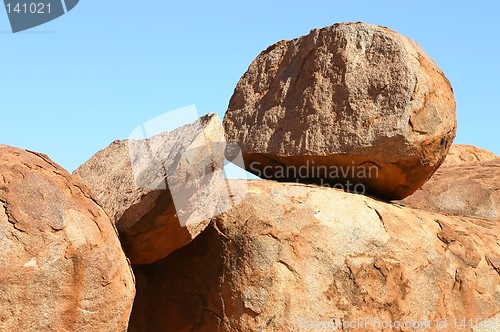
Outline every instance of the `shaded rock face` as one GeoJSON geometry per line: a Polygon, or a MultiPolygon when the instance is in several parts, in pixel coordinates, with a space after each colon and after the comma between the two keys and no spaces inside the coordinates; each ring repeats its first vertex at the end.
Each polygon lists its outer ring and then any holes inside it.
{"type": "Polygon", "coordinates": [[[214,114],[209,114],[190,124],[169,132],[156,135],[149,139],[116,141],[106,148],[100,151],[73,173],[80,177],[96,195],[106,211],[114,220],[120,233],[125,252],[133,264],[147,264],[158,260],[188,243],[206,227],[210,219],[229,204],[223,178],[225,140],[221,120],[214,114]]]}
{"type": "Polygon", "coordinates": [[[42,154],[0,145],[0,331],[126,331],[135,291],[132,271],[121,249],[116,230],[104,211],[96,203],[86,187],[42,154]]]}
{"type": "MultiPolygon", "coordinates": [[[[380,202],[363,196],[348,194],[337,190],[296,184],[282,184],[265,181],[249,182],[247,198],[236,208],[222,215],[192,243],[155,264],[137,267],[138,294],[134,307],[129,331],[302,331],[306,328],[333,319],[338,324],[372,318],[380,324],[384,321],[430,321],[421,330],[435,331],[435,321],[447,319],[449,324],[441,331],[456,331],[450,319],[489,318],[497,315],[500,298],[500,248],[498,244],[499,223],[463,217],[449,217],[380,202]]],[[[365,331],[390,331],[375,325],[366,325],[365,331]]]]}
{"type": "MultiPolygon", "coordinates": [[[[423,187],[410,196],[401,201],[402,204],[416,208],[433,211],[443,214],[450,215],[466,216],[477,217],[500,221],[500,157],[491,161],[479,162],[469,162],[461,163],[457,161],[450,162],[452,166],[441,167],[423,187]]],[[[467,160],[463,157],[462,161],[467,160]]]]}
{"type": "Polygon", "coordinates": [[[223,248],[219,235],[212,226],[208,226],[192,243],[172,253],[164,259],[149,265],[142,265],[133,267],[137,283],[137,293],[130,321],[128,332],[179,331],[204,331],[209,332],[220,331],[222,327],[223,302],[220,291],[221,278],[223,274],[223,248]]]}
{"type": "MultiPolygon", "coordinates": [[[[352,191],[354,184],[362,184],[368,192],[383,198],[401,199],[411,194],[427,180],[443,161],[456,132],[455,102],[451,86],[444,74],[417,44],[387,28],[360,23],[342,23],[327,28],[312,30],[309,35],[288,41],[282,41],[271,46],[257,57],[240,80],[230,101],[224,122],[228,143],[237,144],[241,149],[245,161],[242,167],[263,178],[285,181],[310,182],[332,185],[352,191]]],[[[232,151],[227,151],[228,160],[232,158],[232,151]]],[[[361,186],[354,191],[362,192],[361,186]]]]}
{"type": "Polygon", "coordinates": [[[464,144],[453,144],[450,149],[446,158],[441,167],[456,166],[462,164],[480,162],[490,161],[499,158],[494,153],[478,147],[464,144]]]}

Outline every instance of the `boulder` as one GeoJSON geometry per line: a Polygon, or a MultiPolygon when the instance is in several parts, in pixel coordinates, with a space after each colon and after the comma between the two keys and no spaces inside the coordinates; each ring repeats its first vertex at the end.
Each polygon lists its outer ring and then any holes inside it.
{"type": "Polygon", "coordinates": [[[492,152],[478,147],[464,144],[453,144],[450,148],[447,156],[441,167],[454,166],[469,163],[484,162],[493,160],[498,158],[498,156],[492,152]]]}
{"type": "Polygon", "coordinates": [[[329,188],[264,181],[253,181],[248,184],[248,195],[239,206],[223,214],[192,243],[154,264],[134,267],[138,285],[129,331],[296,331],[315,330],[408,331],[418,329],[424,331],[456,331],[461,321],[471,319],[478,331],[498,323],[500,291],[500,248],[498,244],[499,224],[491,221],[462,217],[450,217],[391,204],[329,188]],[[402,324],[411,324],[411,328],[397,328],[402,324]]]}
{"type": "Polygon", "coordinates": [[[126,331],[135,293],[135,287],[132,271],[121,248],[115,227],[104,211],[98,204],[85,186],[43,154],[0,145],[0,331],[107,331],[111,332],[126,331]]]}
{"type": "Polygon", "coordinates": [[[214,114],[209,114],[192,123],[169,132],[162,133],[147,139],[137,140],[133,139],[116,141],[96,154],[74,172],[96,195],[103,207],[116,224],[127,256],[133,264],[148,264],[163,258],[173,251],[187,244],[207,226],[211,218],[225,208],[228,196],[223,176],[225,140],[221,120],[214,114]]]}
{"type": "MultiPolygon", "coordinates": [[[[252,63],[237,85],[228,107],[224,122],[228,144],[239,146],[243,155],[245,168],[260,177],[282,181],[310,182],[362,193],[367,192],[386,199],[402,199],[421,187],[443,161],[455,136],[456,128],[455,101],[451,85],[441,70],[415,42],[387,28],[361,23],[341,23],[325,28],[312,30],[308,35],[292,40],[278,42],[261,53],[252,63]]],[[[233,149],[227,151],[228,160],[232,158],[233,149]]]]}
{"type": "Polygon", "coordinates": [[[462,162],[467,160],[469,155],[465,154],[465,156],[455,161],[450,160],[452,166],[448,166],[439,168],[432,177],[422,188],[418,190],[412,195],[399,202],[402,204],[415,208],[433,211],[447,215],[468,216],[500,221],[500,158],[494,159],[490,161],[480,162],[462,162]]]}

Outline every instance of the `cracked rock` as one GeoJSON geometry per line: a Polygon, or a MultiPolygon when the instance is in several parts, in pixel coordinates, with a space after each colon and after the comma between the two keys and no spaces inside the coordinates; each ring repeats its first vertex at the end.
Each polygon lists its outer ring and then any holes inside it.
{"type": "Polygon", "coordinates": [[[212,113],[202,117],[196,121],[169,132],[165,132],[146,139],[116,141],[97,153],[74,172],[95,194],[108,214],[116,224],[127,256],[133,264],[149,264],[161,259],[177,249],[187,244],[199,234],[208,224],[211,218],[232,206],[223,177],[225,140],[222,124],[218,116],[212,113]]]}

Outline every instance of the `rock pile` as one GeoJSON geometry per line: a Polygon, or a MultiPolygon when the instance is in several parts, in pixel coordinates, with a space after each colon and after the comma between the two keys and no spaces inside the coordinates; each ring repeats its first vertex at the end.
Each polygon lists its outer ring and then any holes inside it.
{"type": "Polygon", "coordinates": [[[444,74],[415,43],[386,28],[359,23],[347,23],[313,31],[307,36],[277,43],[258,56],[238,84],[223,123],[212,113],[193,123],[146,139],[114,141],[70,175],[43,155],[0,145],[0,331],[97,331],[102,332],[210,331],[295,331],[332,330],[399,331],[494,331],[500,324],[500,222],[500,158],[473,147],[452,147],[444,165],[424,184],[444,160],[456,132],[454,95],[444,74]],[[228,180],[223,177],[224,154],[237,164],[268,180],[228,180]],[[372,197],[350,193],[346,183],[364,188],[372,197]],[[135,301],[133,275],[126,257],[131,261],[136,280],[135,301]],[[244,162],[233,158],[241,150],[244,162]]]}

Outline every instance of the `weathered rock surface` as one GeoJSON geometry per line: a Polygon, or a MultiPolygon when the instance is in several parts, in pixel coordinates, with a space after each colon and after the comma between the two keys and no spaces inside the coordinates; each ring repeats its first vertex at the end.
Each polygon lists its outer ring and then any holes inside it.
{"type": "Polygon", "coordinates": [[[0,331],[107,331],[111,332],[126,331],[135,292],[132,271],[121,249],[116,230],[107,215],[96,203],[85,186],[42,154],[0,145],[0,331]]]}
{"type": "Polygon", "coordinates": [[[120,233],[125,253],[133,264],[147,264],[158,260],[188,243],[206,227],[213,216],[227,204],[223,175],[225,140],[221,120],[214,114],[209,114],[190,124],[169,132],[163,133],[144,140],[128,140],[116,141],[98,153],[74,172],[76,176],[80,177],[97,196],[103,207],[115,222],[120,233]]]}
{"type": "MultiPolygon", "coordinates": [[[[326,28],[312,30],[309,35],[292,40],[279,42],[262,52],[253,62],[240,80],[230,101],[224,121],[228,143],[236,143],[241,149],[245,161],[242,167],[263,178],[288,181],[340,184],[345,189],[352,189],[352,183],[362,183],[370,193],[389,199],[402,199],[421,187],[443,161],[455,136],[456,128],[455,102],[451,86],[444,74],[417,44],[387,28],[360,23],[341,23],[326,28]],[[368,174],[362,171],[376,166],[378,172],[368,174]]],[[[227,154],[231,160],[231,150],[227,154]]]]}
{"type": "Polygon", "coordinates": [[[442,214],[477,217],[500,221],[500,157],[491,161],[472,163],[463,163],[453,162],[454,166],[442,167],[438,169],[429,181],[412,195],[404,199],[401,203],[408,206],[416,208],[438,212],[442,214]]]}
{"type": "Polygon", "coordinates": [[[455,166],[457,165],[469,163],[490,161],[499,158],[496,154],[487,150],[474,146],[463,144],[453,144],[450,148],[447,156],[441,167],[455,166]]]}
{"type": "MultiPolygon", "coordinates": [[[[414,321],[422,322],[421,331],[457,331],[452,320],[489,318],[500,314],[500,268],[499,223],[464,217],[449,217],[381,202],[359,195],[348,194],[338,190],[297,184],[283,184],[266,181],[249,182],[247,198],[236,208],[224,214],[189,245],[154,264],[135,267],[138,287],[129,332],[150,331],[301,331],[315,322],[327,322],[333,319],[340,324],[374,319],[376,323],[414,321]],[[435,322],[447,319],[447,327],[436,328],[435,322]]],[[[366,324],[364,331],[409,331],[414,329],[385,328],[366,324]]]]}

